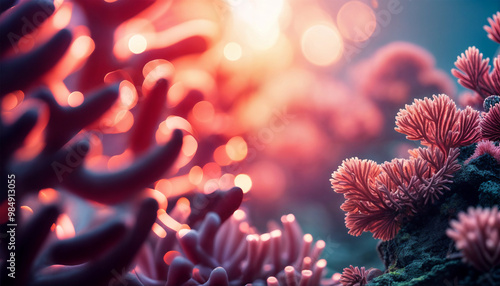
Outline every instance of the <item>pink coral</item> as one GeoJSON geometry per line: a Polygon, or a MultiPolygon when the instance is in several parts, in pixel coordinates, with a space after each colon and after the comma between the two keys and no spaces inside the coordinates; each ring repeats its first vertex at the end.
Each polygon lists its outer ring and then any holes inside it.
{"type": "Polygon", "coordinates": [[[458,78],[458,82],[463,86],[478,93],[481,97],[485,98],[491,95],[500,93],[500,84],[497,80],[500,78],[499,59],[497,56],[493,61],[494,65],[493,71],[489,74],[490,67],[489,62],[489,58],[483,59],[483,56],[476,47],[470,47],[456,59],[455,65],[458,69],[452,69],[452,74],[458,78]]]}
{"type": "Polygon", "coordinates": [[[489,111],[482,119],[480,123],[481,134],[484,139],[494,141],[500,141],[500,104],[496,103],[493,107],[491,107],[489,111]]]}
{"type": "Polygon", "coordinates": [[[500,12],[498,12],[491,17],[493,18],[488,18],[488,23],[489,21],[490,26],[485,25],[484,28],[488,34],[488,37],[492,40],[498,43],[500,43],[500,12]]]}
{"type": "Polygon", "coordinates": [[[497,205],[491,209],[487,208],[483,209],[470,207],[467,213],[461,212],[458,216],[458,220],[450,221],[451,228],[447,229],[446,233],[455,243],[456,248],[462,252],[464,262],[467,262],[480,271],[487,272],[492,268],[500,265],[500,214],[497,205]]]}
{"type": "Polygon", "coordinates": [[[482,141],[477,144],[477,145],[475,150],[472,156],[463,163],[467,164],[471,162],[470,161],[479,157],[485,154],[490,154],[500,165],[500,147],[495,145],[492,141],[482,141]]]}
{"type": "Polygon", "coordinates": [[[442,93],[453,94],[455,89],[451,80],[443,71],[436,68],[434,58],[428,51],[423,48],[408,42],[393,42],[381,48],[367,61],[363,63],[355,70],[356,76],[360,81],[360,91],[362,95],[385,105],[389,104],[398,105],[402,104],[411,98],[434,93],[442,93]],[[363,75],[359,76],[360,71],[363,75]]]}
{"type": "Polygon", "coordinates": [[[345,160],[336,172],[332,174],[331,184],[335,192],[343,194],[346,200],[340,208],[346,212],[346,226],[350,229],[349,234],[357,236],[366,231],[372,232],[374,237],[383,240],[390,240],[396,235],[400,228],[403,219],[416,213],[430,201],[433,202],[439,198],[447,188],[446,184],[451,182],[452,174],[460,168],[457,162],[458,149],[452,149],[447,157],[437,149],[423,149],[411,150],[412,157],[408,159],[395,159],[380,165],[370,160],[362,160],[355,158],[345,160]]]}
{"type": "Polygon", "coordinates": [[[401,109],[396,116],[396,131],[405,134],[407,139],[412,140],[420,140],[423,145],[428,146],[434,146],[440,149],[443,153],[447,154],[450,148],[454,148],[469,145],[480,140],[479,125],[479,112],[469,107],[463,110],[457,109],[455,104],[445,93],[438,96],[434,95],[433,99],[425,98],[422,100],[416,98],[412,105],[406,105],[405,109],[401,109]]]}
{"type": "Polygon", "coordinates": [[[351,264],[348,268],[344,268],[340,280],[343,286],[362,286],[366,285],[374,278],[382,274],[383,273],[379,269],[371,268],[365,271],[365,267],[353,267],[351,264]]]}

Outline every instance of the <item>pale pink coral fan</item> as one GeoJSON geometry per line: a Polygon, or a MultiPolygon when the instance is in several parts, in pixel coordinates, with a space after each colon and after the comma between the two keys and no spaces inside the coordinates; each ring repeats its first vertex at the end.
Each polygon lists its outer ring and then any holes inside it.
{"type": "Polygon", "coordinates": [[[500,43],[500,12],[498,12],[491,17],[493,18],[488,18],[488,23],[489,21],[490,26],[485,25],[484,28],[488,34],[488,37],[492,40],[498,43],[500,43]]]}
{"type": "Polygon", "coordinates": [[[347,212],[345,220],[350,234],[357,236],[366,231],[372,232],[375,238],[390,240],[397,234],[405,217],[411,216],[422,210],[429,202],[433,203],[439,199],[445,190],[450,189],[445,185],[450,183],[454,172],[458,171],[460,167],[457,161],[459,152],[457,147],[469,145],[480,140],[479,126],[479,113],[469,107],[464,110],[458,110],[452,100],[447,95],[439,95],[429,99],[417,100],[411,105],[401,110],[396,118],[397,131],[406,134],[409,140],[421,140],[423,144],[430,147],[410,150],[411,159],[395,159],[380,165],[370,160],[362,160],[355,158],[345,160],[339,168],[332,175],[331,183],[335,192],[343,194],[346,200],[340,208],[347,212]]]}
{"type": "Polygon", "coordinates": [[[446,232],[449,237],[455,241],[455,247],[462,252],[464,261],[469,263],[477,269],[484,272],[488,272],[492,268],[500,265],[500,214],[496,205],[492,208],[487,208],[483,209],[480,207],[476,208],[470,207],[467,213],[461,212],[458,216],[458,221],[454,220],[450,222],[451,227],[446,232]]]}
{"type": "Polygon", "coordinates": [[[420,148],[411,151],[412,157],[408,159],[395,159],[380,165],[370,160],[361,160],[357,158],[346,159],[334,174],[333,172],[331,181],[333,189],[338,193],[343,193],[346,200],[340,208],[347,212],[345,221],[351,235],[359,236],[364,231],[372,232],[374,237],[383,240],[390,240],[397,234],[405,217],[411,216],[421,210],[429,201],[433,202],[441,196],[444,190],[448,190],[446,184],[451,182],[452,174],[460,168],[457,162],[458,149],[451,149],[448,158],[437,149],[424,149],[420,148]]]}
{"type": "Polygon", "coordinates": [[[432,100],[428,98],[421,100],[416,98],[412,105],[406,105],[405,109],[401,109],[396,118],[396,131],[405,134],[407,139],[412,140],[420,140],[423,145],[428,146],[434,146],[440,149],[443,153],[447,154],[450,148],[454,148],[469,145],[480,140],[479,125],[479,112],[468,107],[464,110],[457,109],[455,104],[445,93],[438,96],[434,95],[432,100]]]}

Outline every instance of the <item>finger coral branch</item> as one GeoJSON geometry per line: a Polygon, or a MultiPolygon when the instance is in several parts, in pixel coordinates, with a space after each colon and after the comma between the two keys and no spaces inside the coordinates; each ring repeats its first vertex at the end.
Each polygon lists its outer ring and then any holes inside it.
{"type": "MultiPolygon", "coordinates": [[[[30,278],[31,265],[36,257],[50,232],[51,225],[55,222],[60,213],[59,208],[55,205],[51,205],[45,207],[21,229],[17,238],[16,245],[17,249],[16,254],[16,283],[20,283],[17,285],[24,285],[30,278]]],[[[2,284],[9,285],[8,279],[13,279],[7,276],[7,262],[4,260],[1,271],[1,278],[2,284]]]]}
{"type": "Polygon", "coordinates": [[[112,203],[121,201],[142,189],[143,187],[148,185],[159,179],[174,162],[182,146],[182,130],[175,130],[170,141],[166,145],[158,147],[139,158],[129,167],[115,172],[99,173],[86,168],[81,164],[65,177],[61,182],[63,186],[82,197],[104,203],[112,203]]]}
{"type": "Polygon", "coordinates": [[[168,82],[164,79],[159,79],[146,97],[141,105],[134,131],[131,136],[130,145],[131,150],[137,153],[141,153],[149,148],[154,138],[154,134],[158,125],[161,113],[165,106],[166,102],[166,96],[168,89],[168,82]]]}
{"type": "Polygon", "coordinates": [[[35,96],[43,101],[49,106],[50,114],[50,118],[45,130],[46,134],[46,150],[52,151],[59,149],[65,144],[74,136],[84,128],[96,120],[111,107],[118,97],[118,85],[112,85],[101,89],[86,97],[83,103],[77,107],[64,107],[59,105],[52,94],[47,90],[40,90],[35,96]]]}
{"type": "MultiPolygon", "coordinates": [[[[35,29],[39,27],[47,18],[51,16],[55,9],[52,1],[46,0],[38,0],[34,1],[29,1],[22,3],[14,8],[14,10],[5,18],[0,23],[0,38],[3,39],[0,43],[0,54],[5,52],[8,48],[13,48],[22,37],[29,33],[35,32],[35,29]],[[33,19],[35,14],[37,17],[37,21],[33,21],[29,31],[26,30],[27,27],[24,19],[33,19]]],[[[6,1],[2,1],[2,5],[8,5],[6,1]]],[[[1,11],[5,10],[4,6],[0,10],[1,11]]]]}
{"type": "Polygon", "coordinates": [[[107,285],[112,278],[116,275],[120,275],[127,272],[127,268],[149,233],[156,218],[156,212],[158,208],[158,203],[153,199],[146,199],[141,203],[135,225],[121,242],[110,250],[105,256],[99,257],[93,261],[80,265],[74,267],[65,271],[61,271],[50,275],[41,275],[34,277],[33,285],[41,286],[44,285],[60,286],[69,284],[76,285],[107,285]]]}
{"type": "Polygon", "coordinates": [[[10,71],[7,73],[3,72],[1,78],[0,86],[3,86],[0,90],[0,97],[1,97],[15,90],[23,90],[30,86],[30,84],[48,71],[61,59],[65,51],[69,48],[72,38],[71,32],[67,30],[61,30],[52,38],[41,46],[31,52],[14,58],[10,58],[0,61],[0,70],[5,71],[10,71]],[[30,69],[26,69],[25,66],[30,66],[30,69]]]}

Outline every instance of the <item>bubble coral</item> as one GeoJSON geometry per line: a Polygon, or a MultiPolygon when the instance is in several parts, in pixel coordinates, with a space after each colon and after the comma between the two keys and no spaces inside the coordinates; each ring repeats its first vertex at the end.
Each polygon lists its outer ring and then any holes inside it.
{"type": "Polygon", "coordinates": [[[470,207],[466,213],[462,212],[458,214],[458,221],[454,220],[450,222],[451,228],[447,229],[446,234],[455,241],[455,246],[463,255],[463,260],[482,272],[487,272],[500,264],[500,214],[496,205],[495,207],[482,209],[481,207],[476,208],[470,207]]]}

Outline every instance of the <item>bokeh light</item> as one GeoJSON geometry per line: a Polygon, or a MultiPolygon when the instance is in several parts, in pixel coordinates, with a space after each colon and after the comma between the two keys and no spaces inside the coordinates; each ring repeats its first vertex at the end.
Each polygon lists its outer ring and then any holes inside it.
{"type": "Polygon", "coordinates": [[[234,185],[240,187],[243,191],[245,193],[249,192],[252,187],[252,180],[249,175],[245,174],[239,174],[235,177],[234,181],[234,185]]]}
{"type": "Polygon", "coordinates": [[[332,25],[319,24],[311,27],[304,32],[301,39],[301,44],[302,52],[306,59],[313,64],[320,66],[326,66],[331,65],[340,59],[343,51],[343,41],[337,29],[332,25]]]}
{"type": "Polygon", "coordinates": [[[337,23],[338,29],[342,35],[344,37],[352,41],[359,42],[366,41],[372,35],[376,28],[377,23],[374,11],[366,4],[360,1],[349,1],[341,7],[337,15],[337,23]]]}
{"type": "Polygon", "coordinates": [[[147,49],[147,42],[146,38],[143,35],[137,34],[131,37],[128,42],[128,46],[131,52],[135,54],[139,54],[143,52],[147,49]]]}
{"type": "Polygon", "coordinates": [[[72,107],[76,107],[82,104],[84,100],[84,97],[82,93],[78,91],[76,91],[71,93],[70,93],[68,97],[68,105],[72,107]]]}
{"type": "Polygon", "coordinates": [[[230,42],[224,46],[224,57],[230,61],[236,61],[240,59],[242,55],[242,50],[241,46],[237,43],[233,42],[230,42]]]}
{"type": "MultiPolygon", "coordinates": [[[[20,38],[4,45],[0,58],[2,64],[30,58],[29,63],[20,62],[19,66],[29,71],[13,80],[12,88],[1,94],[1,126],[14,140],[3,149],[5,170],[17,168],[20,177],[33,172],[26,181],[19,180],[20,190],[16,202],[20,207],[22,221],[34,218],[49,205],[58,205],[61,215],[47,223],[53,227],[46,244],[92,232],[110,218],[120,220],[129,231],[140,208],[139,200],[157,200],[160,210],[151,216],[151,232],[133,264],[134,275],[163,283],[168,274],[164,268],[189,251],[176,245],[183,238],[189,243],[191,227],[204,235],[200,228],[209,213],[218,213],[221,219],[234,224],[231,236],[239,235],[248,246],[267,247],[284,238],[286,248],[290,248],[290,226],[305,222],[303,241],[317,252],[326,248],[323,240],[314,244],[313,235],[348,241],[348,234],[337,230],[344,227],[344,216],[337,207],[343,198],[332,192],[328,180],[332,171],[348,156],[360,156],[380,162],[407,155],[407,150],[414,147],[393,134],[394,114],[412,99],[442,93],[458,98],[459,92],[445,60],[470,30],[465,28],[445,39],[444,32],[435,40],[434,31],[422,29],[432,17],[417,25],[409,22],[420,9],[402,9],[398,1],[364,0],[327,1],[287,0],[144,1],[122,0],[66,0],[54,2],[55,10],[45,23],[27,23],[24,18],[17,21],[26,24],[20,38]],[[110,179],[109,189],[125,180],[118,194],[77,190],[82,184],[95,183],[96,190],[107,183],[110,179]],[[72,150],[86,142],[89,148],[76,153],[72,150]],[[60,163],[63,167],[62,178],[53,167],[60,163]],[[426,37],[411,34],[421,28],[426,37]],[[268,233],[258,233],[267,227],[268,233]],[[147,261],[160,264],[153,267],[147,261]],[[284,227],[278,225],[280,216],[284,227]]],[[[325,255],[332,269],[340,269],[373,251],[375,243],[360,237],[353,252],[352,247],[338,248],[339,255],[325,255]]],[[[310,271],[286,267],[284,274],[314,277],[314,269],[325,269],[326,261],[307,257],[302,261],[310,271]]],[[[206,283],[210,273],[199,268],[189,272],[197,282],[206,283]]],[[[480,42],[478,46],[485,55],[496,55],[499,46],[480,42]]],[[[481,107],[476,93],[470,93],[464,103],[481,107]]],[[[14,7],[2,13],[1,24],[17,14],[14,7]]],[[[274,268],[266,260],[262,273],[270,273],[274,268]]],[[[281,283],[281,275],[266,280],[271,284],[281,283]]],[[[379,265],[376,257],[364,265],[379,265]]],[[[424,3],[411,3],[426,11],[424,3]]],[[[466,19],[472,23],[475,14],[471,12],[466,19]]],[[[443,21],[453,13],[442,13],[443,21]]],[[[216,258],[217,264],[224,265],[225,260],[216,258]]],[[[31,1],[16,1],[25,6],[31,1]]],[[[8,205],[0,201],[0,210],[8,205]]]]}

